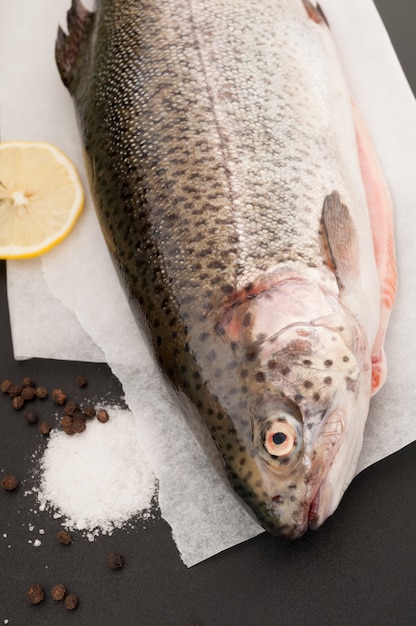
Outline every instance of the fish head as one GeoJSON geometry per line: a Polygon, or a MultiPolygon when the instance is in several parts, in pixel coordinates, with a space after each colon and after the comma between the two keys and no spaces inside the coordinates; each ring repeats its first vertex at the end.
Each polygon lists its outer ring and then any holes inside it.
{"type": "MultiPolygon", "coordinates": [[[[301,536],[309,527],[317,528],[334,512],[344,492],[354,475],[369,407],[371,383],[371,359],[366,339],[355,319],[339,307],[320,308],[322,314],[312,319],[303,319],[299,312],[290,318],[295,321],[284,326],[273,332],[274,294],[269,294],[267,301],[256,298],[245,304],[250,308],[252,323],[250,329],[252,342],[247,350],[251,355],[252,372],[247,378],[253,381],[249,390],[249,408],[251,427],[251,483],[246,490],[250,505],[265,528],[273,533],[293,538],[301,536]],[[263,317],[267,317],[268,333],[263,317]]],[[[239,314],[248,317],[244,307],[239,314]]]]}
{"type": "Polygon", "coordinates": [[[308,526],[316,528],[334,511],[353,476],[362,440],[363,430],[368,411],[369,391],[369,380],[363,385],[362,374],[357,358],[343,336],[346,330],[336,331],[323,325],[310,326],[295,324],[270,340],[261,352],[263,358],[263,374],[267,387],[264,398],[253,411],[253,442],[258,460],[265,470],[263,482],[269,495],[266,507],[269,513],[279,521],[280,533],[295,537],[304,533],[308,526]]]}

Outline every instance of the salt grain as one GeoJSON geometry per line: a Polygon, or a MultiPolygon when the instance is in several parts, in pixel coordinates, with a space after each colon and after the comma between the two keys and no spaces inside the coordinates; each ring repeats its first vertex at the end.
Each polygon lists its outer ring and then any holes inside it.
{"type": "Polygon", "coordinates": [[[108,534],[115,528],[120,528],[131,518],[138,515],[145,519],[150,516],[151,503],[155,492],[155,478],[144,457],[139,444],[134,417],[130,411],[115,407],[106,407],[112,419],[104,424],[92,420],[84,432],[70,437],[60,430],[52,431],[47,446],[40,463],[41,478],[37,494],[40,503],[39,510],[48,509],[54,511],[53,518],[63,516],[63,526],[69,529],[83,531],[90,541],[99,533],[108,534]]]}

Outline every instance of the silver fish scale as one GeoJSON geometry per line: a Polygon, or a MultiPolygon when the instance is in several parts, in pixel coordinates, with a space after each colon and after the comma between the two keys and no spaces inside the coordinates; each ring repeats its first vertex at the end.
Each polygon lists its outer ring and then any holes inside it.
{"type": "Polygon", "coordinates": [[[318,234],[324,197],[336,188],[349,206],[363,201],[363,189],[356,189],[358,166],[352,130],[349,97],[335,61],[326,25],[314,23],[307,15],[302,2],[231,0],[225,4],[209,0],[103,3],[102,10],[109,29],[108,40],[118,42],[111,67],[103,68],[95,86],[97,99],[118,103],[113,128],[123,156],[123,140],[128,136],[131,143],[119,168],[125,167],[127,176],[134,168],[142,169],[149,207],[164,206],[164,214],[154,211],[154,227],[163,257],[169,259],[170,279],[177,283],[179,293],[189,270],[190,252],[203,263],[198,286],[205,292],[212,284],[212,269],[222,269],[222,290],[239,289],[283,262],[292,261],[308,266],[322,265],[318,234]],[[212,268],[212,259],[221,259],[221,268],[212,268]],[[111,13],[116,8],[121,29],[111,13]]]}
{"type": "MultiPolygon", "coordinates": [[[[243,286],[261,274],[271,270],[280,262],[297,261],[310,266],[322,265],[318,234],[324,197],[334,189],[346,193],[350,170],[358,172],[354,144],[350,148],[351,164],[340,161],[340,142],[346,135],[334,124],[333,107],[339,105],[339,113],[348,119],[349,97],[338,68],[332,57],[323,53],[329,42],[325,25],[312,24],[301,2],[267,2],[257,3],[236,1],[224,3],[194,1],[174,4],[190,12],[200,65],[190,62],[189,69],[191,74],[202,71],[208,95],[212,102],[217,133],[220,140],[230,188],[230,211],[238,239],[237,253],[237,287],[243,286]],[[322,38],[326,42],[322,51],[322,38]]],[[[184,30],[180,39],[189,37],[189,33],[184,30]]],[[[349,138],[354,137],[350,127],[349,138]]]]}

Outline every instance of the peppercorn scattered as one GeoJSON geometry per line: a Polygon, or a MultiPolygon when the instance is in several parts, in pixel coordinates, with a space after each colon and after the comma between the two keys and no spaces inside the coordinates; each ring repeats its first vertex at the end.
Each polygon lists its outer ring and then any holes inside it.
{"type": "Polygon", "coordinates": [[[72,416],[66,415],[64,415],[61,419],[61,424],[64,430],[65,430],[66,427],[72,424],[73,420],[72,416]]]}
{"type": "Polygon", "coordinates": [[[35,387],[29,386],[24,386],[21,392],[21,396],[25,401],[29,401],[33,399],[36,395],[36,391],[35,387]]]}
{"type": "Polygon", "coordinates": [[[75,419],[72,417],[65,415],[61,420],[61,424],[65,433],[68,435],[73,435],[77,433],[81,433],[86,427],[85,420],[78,418],[75,419]]]}
{"type": "Polygon", "coordinates": [[[48,390],[44,387],[41,386],[36,388],[36,396],[41,399],[43,399],[47,397],[48,395],[48,390]]]}
{"type": "Polygon", "coordinates": [[[12,383],[10,380],[6,379],[0,383],[0,388],[1,392],[6,393],[8,393],[10,388],[12,387],[12,383]]]}
{"type": "Polygon", "coordinates": [[[38,413],[35,411],[31,409],[29,409],[25,411],[25,417],[28,423],[33,424],[37,423],[39,418],[38,413]]]}
{"type": "Polygon", "coordinates": [[[19,410],[24,407],[25,402],[22,396],[20,395],[18,395],[12,398],[12,405],[15,410],[19,410]]]}
{"type": "MultiPolygon", "coordinates": [[[[52,400],[57,404],[63,407],[63,415],[61,419],[62,428],[67,434],[81,433],[86,427],[86,420],[95,417],[102,423],[108,422],[110,415],[104,408],[98,409],[91,404],[84,406],[72,401],[67,401],[67,395],[60,387],[51,391],[52,400]]],[[[40,386],[36,387],[35,381],[29,377],[25,377],[20,385],[16,385],[7,379],[0,382],[0,391],[10,396],[13,407],[17,410],[23,407],[25,403],[37,398],[43,399],[48,396],[48,389],[40,386]]],[[[65,607],[69,610],[75,609],[78,604],[77,594],[72,593],[68,594],[64,585],[60,583],[53,586],[50,592],[50,597],[56,601],[63,601],[65,607]]],[[[40,583],[34,583],[27,592],[28,601],[35,605],[44,601],[46,595],[40,583]]],[[[109,555],[106,560],[107,566],[112,570],[118,570],[124,567],[124,557],[115,551],[109,555]]],[[[19,482],[15,476],[9,475],[3,477],[0,484],[2,488],[8,491],[13,491],[19,486],[19,482]]],[[[62,530],[57,533],[57,541],[63,545],[70,545],[73,540],[71,535],[68,531],[62,530]]],[[[39,422],[39,415],[34,409],[28,409],[23,413],[28,424],[35,424],[39,422]]],[[[43,435],[48,436],[53,426],[47,421],[42,421],[38,426],[38,431],[43,435]]],[[[77,376],[77,382],[80,387],[87,385],[87,380],[82,376],[77,376]]]]}
{"type": "Polygon", "coordinates": [[[124,564],[124,559],[121,554],[115,552],[108,555],[107,560],[107,564],[110,569],[115,570],[122,568],[124,564]]]}
{"type": "Polygon", "coordinates": [[[27,596],[30,603],[35,605],[40,603],[43,601],[44,597],[44,591],[42,587],[39,583],[34,583],[29,589],[27,593],[27,596]]]}
{"type": "Polygon", "coordinates": [[[86,427],[85,421],[83,419],[77,418],[75,420],[74,418],[72,425],[73,433],[80,433],[84,431],[86,427]]]}
{"type": "Polygon", "coordinates": [[[70,423],[64,425],[63,428],[64,432],[68,435],[70,435],[70,436],[75,434],[75,430],[73,424],[73,420],[71,419],[70,423]]]}
{"type": "Polygon", "coordinates": [[[57,534],[57,538],[58,542],[64,545],[68,545],[72,542],[72,538],[71,534],[67,531],[59,531],[57,534]]]}
{"type": "MultiPolygon", "coordinates": [[[[97,410],[94,406],[90,405],[81,408],[79,404],[72,400],[67,402],[67,396],[61,388],[55,388],[51,393],[53,401],[61,406],[64,406],[64,415],[61,419],[61,424],[63,429],[66,434],[71,435],[83,432],[86,427],[86,420],[96,417],[101,423],[106,423],[109,419],[109,413],[104,409],[97,410]]],[[[49,392],[47,388],[41,386],[37,387],[35,382],[30,376],[23,378],[21,386],[13,384],[10,380],[6,379],[0,383],[0,390],[9,395],[15,410],[20,410],[24,406],[26,402],[38,398],[43,399],[47,397],[49,392]]],[[[37,423],[39,418],[36,411],[29,410],[24,413],[29,424],[33,424],[37,423]]],[[[48,435],[52,428],[47,422],[43,422],[39,427],[39,432],[44,435],[48,435]]],[[[81,388],[87,384],[87,379],[81,375],[77,377],[77,382],[81,388]]]]}
{"type": "Polygon", "coordinates": [[[104,409],[100,409],[97,413],[97,418],[101,423],[105,423],[109,420],[109,416],[108,412],[104,409]]]}
{"type": "Polygon", "coordinates": [[[64,585],[62,584],[57,584],[52,588],[51,593],[51,595],[54,600],[59,601],[63,600],[65,597],[66,593],[66,589],[64,585]]]}
{"type": "Polygon", "coordinates": [[[91,405],[87,405],[83,410],[83,412],[84,416],[88,419],[92,418],[96,416],[96,409],[91,405]]]}
{"type": "Polygon", "coordinates": [[[55,403],[59,405],[63,405],[66,401],[67,397],[65,393],[64,393],[62,389],[59,388],[57,389],[52,390],[52,398],[55,403]]]}
{"type": "Polygon", "coordinates": [[[42,421],[44,422],[41,422],[38,428],[39,432],[43,435],[49,435],[49,434],[51,430],[51,425],[46,421],[42,421]]]}
{"type": "Polygon", "coordinates": [[[22,389],[22,387],[21,386],[12,384],[9,388],[8,390],[8,394],[12,399],[15,397],[20,396],[22,389]]]}
{"type": "Polygon", "coordinates": [[[64,408],[64,413],[69,416],[72,416],[77,409],[79,409],[79,405],[75,402],[74,401],[70,401],[68,402],[67,402],[64,408]]]}
{"type": "Polygon", "coordinates": [[[7,491],[14,491],[18,486],[19,482],[15,476],[11,475],[5,475],[1,482],[1,486],[7,491]]]}
{"type": "Polygon", "coordinates": [[[78,601],[77,596],[73,593],[67,595],[64,601],[64,603],[65,607],[69,610],[71,610],[75,609],[78,603],[78,601]]]}
{"type": "Polygon", "coordinates": [[[77,375],[76,381],[79,387],[83,388],[84,387],[87,385],[87,380],[84,376],[80,375],[78,377],[77,375]]]}
{"type": "Polygon", "coordinates": [[[81,409],[77,406],[77,407],[72,415],[72,418],[75,419],[84,419],[84,415],[81,409]]]}
{"type": "Polygon", "coordinates": [[[22,386],[25,387],[36,387],[36,383],[35,382],[30,376],[26,377],[22,380],[22,386]]]}

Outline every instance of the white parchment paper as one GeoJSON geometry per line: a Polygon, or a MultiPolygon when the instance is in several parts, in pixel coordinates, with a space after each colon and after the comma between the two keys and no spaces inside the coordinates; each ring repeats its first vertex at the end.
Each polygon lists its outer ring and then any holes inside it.
{"type": "MultiPolygon", "coordinates": [[[[8,263],[8,290],[15,358],[27,358],[37,356],[70,360],[106,361],[123,384],[127,402],[135,416],[142,446],[160,483],[159,501],[163,517],[168,521],[183,560],[189,566],[263,531],[235,500],[207,461],[167,391],[136,325],[103,241],[88,192],[72,101],[60,81],[54,60],[54,47],[57,24],[65,25],[65,14],[71,0],[14,0],[0,5],[0,23],[3,33],[0,42],[0,131],[2,140],[20,139],[49,141],[62,149],[77,164],[87,191],[85,211],[69,238],[39,259],[8,263]]],[[[386,345],[390,371],[386,385],[373,400],[358,471],[416,439],[416,421],[413,416],[416,392],[415,373],[416,336],[413,331],[412,300],[416,281],[413,269],[416,265],[416,225],[411,212],[416,203],[416,187],[413,182],[416,165],[416,105],[372,0],[320,0],[330,22],[353,96],[366,117],[388,180],[395,204],[400,287],[386,345]]]]}

